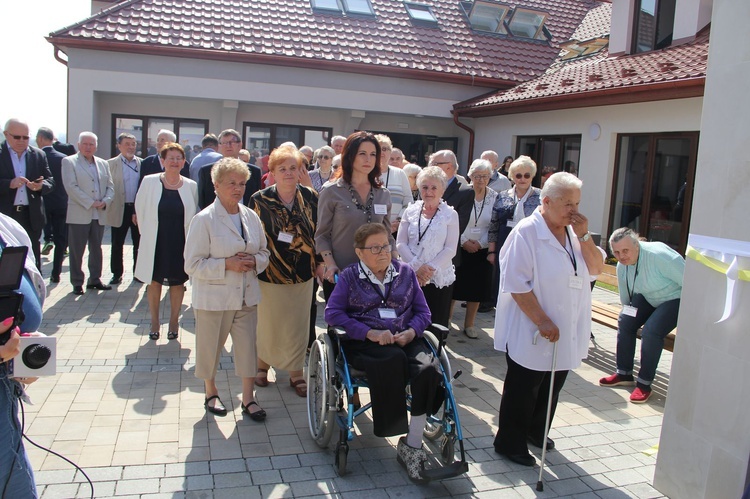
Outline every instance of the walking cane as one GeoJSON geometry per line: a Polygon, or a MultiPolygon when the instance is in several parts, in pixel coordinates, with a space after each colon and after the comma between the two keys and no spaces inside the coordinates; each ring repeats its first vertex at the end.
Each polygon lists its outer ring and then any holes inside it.
{"type": "Polygon", "coordinates": [[[554,342],[553,347],[553,352],[551,370],[550,384],[547,407],[544,436],[542,442],[542,452],[540,468],[538,481],[536,487],[536,491],[543,491],[544,489],[542,478],[545,462],[547,447],[547,440],[550,427],[551,409],[553,394],[555,370],[556,370],[556,359],[558,342],[554,342]]]}

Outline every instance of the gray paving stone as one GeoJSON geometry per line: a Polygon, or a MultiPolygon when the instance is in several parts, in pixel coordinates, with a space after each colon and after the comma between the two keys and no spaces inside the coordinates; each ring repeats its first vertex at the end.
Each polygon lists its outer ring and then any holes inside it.
{"type": "Polygon", "coordinates": [[[281,482],[281,475],[279,470],[262,470],[260,471],[252,471],[251,473],[253,484],[257,485],[272,484],[281,482]]]}
{"type": "Polygon", "coordinates": [[[158,465],[128,466],[123,468],[123,479],[126,480],[144,478],[160,478],[164,477],[165,469],[165,465],[162,464],[158,465]]]}
{"type": "Polygon", "coordinates": [[[37,485],[58,484],[67,484],[73,481],[73,479],[76,473],[76,470],[44,470],[42,471],[36,471],[34,474],[35,480],[37,485]]]}
{"type": "Polygon", "coordinates": [[[230,460],[223,460],[213,461],[209,462],[211,474],[232,473],[247,471],[247,465],[245,459],[232,459],[230,460]]]}
{"type": "Polygon", "coordinates": [[[211,490],[214,486],[214,481],[212,475],[198,475],[194,476],[187,476],[187,485],[186,490],[190,491],[203,490],[211,490]]]}
{"type": "Polygon", "coordinates": [[[260,499],[264,496],[261,495],[260,487],[254,486],[247,486],[249,487],[233,488],[217,489],[213,491],[213,499],[260,499]]]}
{"type": "Polygon", "coordinates": [[[41,496],[42,499],[68,499],[72,497],[76,497],[79,486],[77,483],[72,483],[68,484],[56,484],[46,485],[41,496]]]}
{"type": "Polygon", "coordinates": [[[215,489],[229,488],[248,487],[253,485],[252,476],[247,472],[239,472],[235,473],[225,473],[214,475],[214,485],[215,489]]]}
{"type": "Polygon", "coordinates": [[[116,491],[116,495],[134,494],[159,493],[159,479],[154,478],[144,479],[122,480],[117,482],[116,491]]]}
{"type": "Polygon", "coordinates": [[[570,478],[568,479],[560,479],[547,481],[545,487],[549,488],[557,494],[562,496],[569,495],[573,495],[593,491],[580,478],[570,478]]]}

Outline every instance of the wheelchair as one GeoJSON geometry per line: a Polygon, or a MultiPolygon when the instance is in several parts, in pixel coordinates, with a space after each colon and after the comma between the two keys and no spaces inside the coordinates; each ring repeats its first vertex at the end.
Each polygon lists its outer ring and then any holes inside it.
{"type": "MultiPolygon", "coordinates": [[[[308,420],[311,435],[319,447],[327,448],[335,429],[339,428],[339,440],[335,447],[335,469],[339,476],[346,474],[349,443],[354,437],[354,419],[371,409],[371,402],[356,409],[352,401],[356,389],[368,387],[365,373],[355,369],[348,364],[340,339],[346,336],[342,329],[329,327],[328,331],[319,335],[310,350],[307,377],[307,398],[308,420]]],[[[423,433],[428,442],[428,462],[421,476],[427,480],[440,480],[461,475],[468,471],[458,410],[453,393],[452,381],[462,375],[460,370],[451,376],[450,361],[445,348],[448,329],[440,325],[434,324],[425,331],[421,341],[426,341],[433,354],[440,359],[441,385],[445,390],[444,402],[439,412],[428,417],[423,433]],[[456,444],[458,444],[460,459],[456,460],[456,444]]],[[[407,408],[410,408],[410,386],[406,387],[407,408]]]]}

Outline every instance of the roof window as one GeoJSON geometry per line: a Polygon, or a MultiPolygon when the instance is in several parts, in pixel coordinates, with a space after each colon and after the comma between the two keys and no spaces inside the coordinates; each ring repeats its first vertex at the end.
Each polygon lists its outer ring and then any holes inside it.
{"type": "Polygon", "coordinates": [[[475,0],[472,5],[468,15],[470,23],[473,29],[496,33],[507,34],[504,22],[506,15],[511,8],[505,5],[484,0],[475,0]]]}
{"type": "Polygon", "coordinates": [[[547,17],[547,13],[520,8],[516,8],[508,22],[508,29],[514,36],[533,39],[541,39],[545,38],[544,29],[544,23],[547,17]]]}
{"type": "Polygon", "coordinates": [[[433,25],[437,25],[437,20],[429,5],[410,2],[404,2],[405,7],[411,19],[415,22],[433,25]]]}
{"type": "Polygon", "coordinates": [[[375,13],[369,0],[310,0],[311,6],[313,10],[322,13],[332,13],[336,12],[344,14],[348,14],[374,16],[375,13]]]}

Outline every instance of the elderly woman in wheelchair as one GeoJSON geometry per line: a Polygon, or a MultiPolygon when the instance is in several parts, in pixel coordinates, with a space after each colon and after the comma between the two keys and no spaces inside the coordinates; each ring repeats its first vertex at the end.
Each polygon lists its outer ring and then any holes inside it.
{"type": "MultiPolygon", "coordinates": [[[[397,461],[405,467],[411,480],[424,483],[423,473],[427,456],[422,444],[422,437],[428,417],[440,411],[446,395],[445,383],[441,368],[441,360],[435,349],[420,339],[430,323],[431,316],[414,271],[408,266],[391,259],[391,248],[387,231],[383,224],[365,224],[355,232],[355,250],[360,260],[343,271],[329,300],[325,313],[326,320],[331,326],[341,328],[346,332],[339,339],[347,362],[353,368],[364,372],[370,392],[374,432],[375,436],[386,437],[407,434],[399,439],[397,450],[397,461]],[[407,402],[411,413],[411,420],[407,418],[407,402]],[[407,384],[410,390],[410,398],[405,395],[407,384]]],[[[337,464],[341,467],[337,448],[337,464]]]]}

